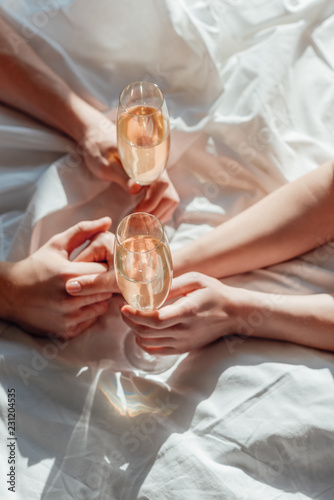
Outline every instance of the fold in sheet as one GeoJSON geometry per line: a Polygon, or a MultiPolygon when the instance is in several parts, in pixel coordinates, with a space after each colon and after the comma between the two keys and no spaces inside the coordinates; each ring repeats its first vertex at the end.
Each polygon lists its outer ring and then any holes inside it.
{"type": "MultiPolygon", "coordinates": [[[[200,499],[248,500],[307,499],[332,500],[334,492],[333,473],[333,355],[285,343],[244,338],[227,339],[182,358],[174,368],[162,375],[145,377],[132,371],[123,352],[126,327],[118,314],[119,300],[114,296],[108,314],[76,340],[63,343],[51,337],[35,339],[11,324],[0,322],[1,498],[9,497],[4,473],[7,469],[7,388],[15,387],[17,398],[17,487],[16,498],[125,500],[200,499]]],[[[178,248],[253,204],[271,191],[334,157],[333,3],[325,0],[238,0],[162,1],[130,2],[75,0],[26,1],[1,0],[0,11],[42,57],[79,94],[105,113],[115,108],[120,90],[129,82],[144,79],[157,82],[166,95],[173,130],[170,173],[182,200],[167,228],[173,249],[178,248]]],[[[44,243],[51,235],[82,219],[110,215],[114,226],[139,200],[91,176],[83,164],[73,164],[73,142],[17,111],[0,106],[0,259],[20,260],[44,243]]],[[[278,294],[333,292],[333,246],[329,244],[296,260],[230,279],[226,283],[278,294]]]]}

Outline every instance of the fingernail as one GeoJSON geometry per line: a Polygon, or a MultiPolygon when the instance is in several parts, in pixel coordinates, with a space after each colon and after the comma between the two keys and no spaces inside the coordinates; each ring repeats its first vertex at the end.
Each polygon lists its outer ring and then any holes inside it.
{"type": "Polygon", "coordinates": [[[66,284],[66,290],[69,292],[73,293],[77,293],[81,291],[82,289],[82,285],[77,281],[72,281],[66,284]]]}
{"type": "Polygon", "coordinates": [[[129,312],[126,310],[121,310],[121,312],[124,316],[128,317],[129,316],[129,312]]]}
{"type": "Polygon", "coordinates": [[[135,194],[139,193],[142,189],[142,188],[143,187],[138,184],[133,184],[130,188],[130,194],[135,194]]]}

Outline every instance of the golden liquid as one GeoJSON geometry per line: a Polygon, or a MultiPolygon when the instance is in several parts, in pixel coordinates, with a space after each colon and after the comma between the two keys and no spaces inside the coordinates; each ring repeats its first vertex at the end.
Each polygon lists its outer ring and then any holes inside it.
{"type": "Polygon", "coordinates": [[[118,119],[118,148],[123,167],[130,178],[134,179],[138,183],[142,185],[146,185],[150,184],[160,176],[166,165],[169,154],[170,143],[169,124],[162,111],[158,111],[154,108],[150,106],[136,106],[129,109],[129,113],[122,113],[118,119]]]}
{"type": "Polygon", "coordinates": [[[150,236],[141,235],[128,238],[116,249],[115,264],[117,282],[121,292],[126,301],[137,310],[154,310],[159,308],[165,301],[171,285],[172,275],[172,263],[169,248],[164,243],[157,239],[150,236]]]}

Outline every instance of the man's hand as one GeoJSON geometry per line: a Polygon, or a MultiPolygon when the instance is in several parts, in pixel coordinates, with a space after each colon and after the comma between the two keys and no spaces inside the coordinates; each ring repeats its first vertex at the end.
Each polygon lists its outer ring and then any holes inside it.
{"type": "Polygon", "coordinates": [[[122,166],[117,149],[116,134],[116,128],[113,122],[99,113],[99,119],[95,116],[94,120],[83,136],[78,145],[78,153],[80,153],[90,171],[98,178],[119,184],[125,191],[131,194],[136,194],[142,191],[144,196],[135,209],[137,212],[142,211],[150,213],[156,216],[164,223],[170,220],[180,200],[178,195],[166,171],[154,182],[149,186],[143,187],[128,177],[122,166]]]}
{"type": "Polygon", "coordinates": [[[98,178],[108,181],[117,183],[127,192],[134,194],[138,193],[142,188],[129,178],[122,166],[118,153],[116,135],[116,128],[113,122],[99,112],[95,111],[91,123],[78,143],[78,152],[83,158],[88,169],[98,178]]]}
{"type": "Polygon", "coordinates": [[[114,246],[115,236],[109,232],[104,232],[98,234],[92,239],[87,247],[78,254],[74,260],[76,262],[90,262],[94,261],[101,262],[106,262],[108,265],[108,271],[103,273],[98,273],[79,276],[68,280],[65,285],[67,292],[74,296],[88,296],[105,292],[116,293],[120,293],[117,283],[115,273],[113,268],[114,260],[114,246]]]}
{"type": "Polygon", "coordinates": [[[10,264],[9,271],[7,275],[7,290],[9,309],[6,319],[10,320],[18,324],[31,333],[42,335],[49,333],[68,338],[76,336],[92,325],[98,317],[106,312],[108,307],[108,301],[113,294],[109,291],[97,291],[82,297],[73,297],[66,292],[65,284],[69,279],[84,275],[105,273],[108,265],[94,260],[109,261],[108,250],[104,254],[101,249],[102,245],[96,244],[99,234],[103,235],[110,227],[111,221],[109,217],[105,217],[96,221],[89,221],[81,222],[61,233],[53,237],[41,248],[24,260],[10,264]],[[69,261],[72,251],[88,240],[92,240],[91,247],[86,256],[89,255],[89,262],[69,261]]]}

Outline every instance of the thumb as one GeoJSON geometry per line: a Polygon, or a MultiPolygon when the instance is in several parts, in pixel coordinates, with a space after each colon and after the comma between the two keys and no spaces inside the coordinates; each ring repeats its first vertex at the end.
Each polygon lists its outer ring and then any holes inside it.
{"type": "Polygon", "coordinates": [[[106,231],[110,228],[112,222],[110,217],[104,217],[99,219],[91,221],[83,221],[76,224],[65,231],[57,235],[53,239],[53,243],[56,243],[59,248],[64,250],[70,255],[74,249],[84,243],[98,233],[106,231]]]}

